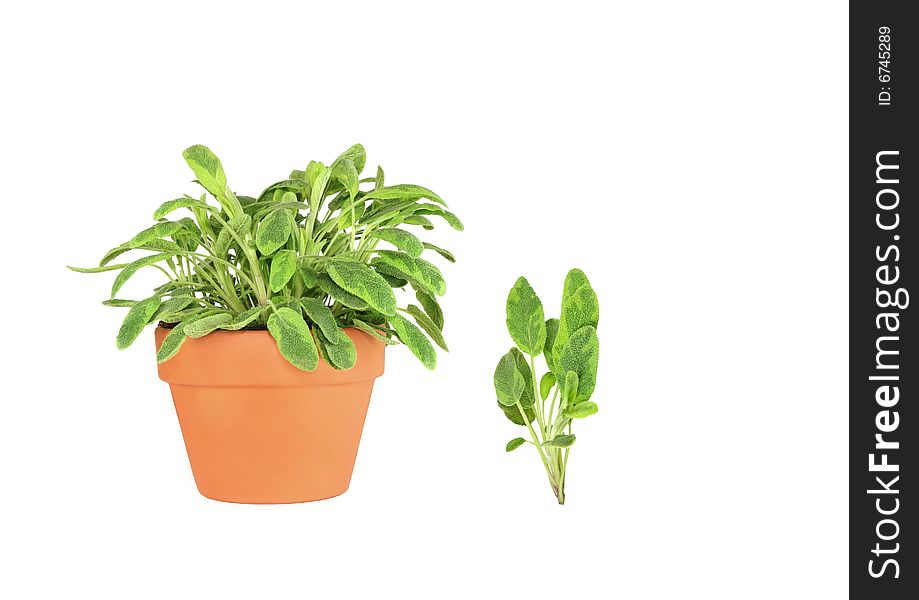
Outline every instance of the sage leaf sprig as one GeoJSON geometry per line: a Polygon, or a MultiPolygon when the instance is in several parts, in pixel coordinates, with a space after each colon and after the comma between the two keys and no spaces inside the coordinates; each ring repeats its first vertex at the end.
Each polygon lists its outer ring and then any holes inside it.
{"type": "Polygon", "coordinates": [[[572,430],[574,420],[592,416],[598,409],[596,403],[590,400],[596,384],[599,353],[597,329],[599,318],[598,299],[585,274],[578,269],[572,269],[566,277],[562,298],[560,318],[545,319],[542,303],[524,276],[518,279],[508,295],[506,306],[506,326],[515,345],[499,361],[494,373],[494,383],[498,405],[508,419],[516,425],[526,427],[530,438],[517,437],[506,443],[505,451],[510,452],[526,444],[534,446],[546,471],[551,487],[560,504],[565,504],[565,487],[568,458],[576,437],[572,430]],[[536,357],[544,356],[547,371],[537,378],[536,357]]]}
{"type": "Polygon", "coordinates": [[[357,358],[353,340],[342,330],[352,327],[390,345],[403,342],[429,370],[436,366],[435,344],[447,350],[443,334],[444,318],[438,299],[447,289],[441,269],[424,257],[455,262],[451,252],[420,239],[410,228],[433,229],[435,216],[459,231],[464,227],[440,196],[423,186],[404,184],[386,186],[382,167],[372,177],[360,178],[366,163],[365,148],[358,143],[341,154],[329,166],[315,160],[254,196],[237,195],[229,185],[221,160],[203,144],[187,148],[182,155],[205,193],[197,197],[187,195],[164,202],[153,213],[154,224],[107,252],[96,267],[70,269],[86,273],[118,271],[105,305],[129,309],[117,336],[118,349],[129,347],[147,325],[157,323],[172,328],[158,351],[159,363],[176,356],[186,339],[202,337],[219,330],[267,329],[276,341],[280,354],[295,367],[309,372],[317,368],[320,357],[334,368],[344,370],[353,367],[357,358]],[[144,299],[133,300],[115,296],[138,271],[147,267],[158,269],[166,280],[144,299]],[[400,303],[395,292],[411,290],[409,302],[400,303]],[[179,211],[188,211],[185,217],[174,218],[179,211]]]}

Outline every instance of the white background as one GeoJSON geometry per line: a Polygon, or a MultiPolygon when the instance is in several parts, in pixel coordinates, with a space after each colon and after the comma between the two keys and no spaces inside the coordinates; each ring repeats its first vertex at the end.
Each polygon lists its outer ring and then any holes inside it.
{"type": "MultiPolygon", "coordinates": [[[[0,596],[7,598],[347,598],[387,596],[406,598],[841,598],[847,578],[847,16],[844,2],[774,2],[759,9],[739,2],[608,3],[290,3],[292,4],[39,2],[4,10],[0,22],[2,97],[4,386],[0,427],[2,507],[0,596]],[[150,214],[161,202],[195,190],[180,151],[195,142],[217,151],[237,192],[252,194],[313,158],[327,162],[356,141],[368,148],[368,169],[383,164],[389,183],[413,182],[438,190],[467,224],[464,234],[440,226],[428,239],[455,250],[460,262],[447,266],[446,333],[452,350],[428,373],[402,347],[388,351],[386,374],[376,386],[350,491],[333,501],[291,506],[240,506],[206,500],[195,490],[168,390],[156,377],[151,330],[123,354],[113,344],[122,311],[102,307],[112,275],[78,275],[64,264],[92,265],[108,249],[150,224],[150,214]],[[504,327],[504,297],[516,277],[525,273],[554,315],[568,268],[585,269],[601,299],[599,414],[579,424],[569,466],[568,505],[557,506],[532,447],[505,454],[504,443],[519,433],[496,408],[490,374],[510,342],[504,327]]],[[[150,285],[137,280],[125,291],[141,295],[150,285]]]]}

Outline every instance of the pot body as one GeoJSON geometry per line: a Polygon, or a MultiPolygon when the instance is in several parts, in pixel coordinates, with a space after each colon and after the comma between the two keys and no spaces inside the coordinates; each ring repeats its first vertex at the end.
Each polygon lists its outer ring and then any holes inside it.
{"type": "MultiPolygon", "coordinates": [[[[304,372],[292,366],[281,356],[269,331],[218,331],[198,339],[186,339],[177,355],[158,366],[160,378],[169,383],[196,485],[201,494],[212,499],[231,502],[261,504],[306,502],[337,496],[348,489],[374,380],[383,373],[385,344],[362,332],[349,328],[344,332],[354,341],[358,356],[356,366],[346,371],[335,370],[321,359],[316,372],[304,372]]],[[[158,327],[155,334],[157,349],[170,330],[158,327]]]]}

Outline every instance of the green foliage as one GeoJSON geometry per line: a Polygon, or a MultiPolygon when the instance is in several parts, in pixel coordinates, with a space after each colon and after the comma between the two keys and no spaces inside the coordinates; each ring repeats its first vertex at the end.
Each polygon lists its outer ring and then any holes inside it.
{"type": "MultiPolygon", "coordinates": [[[[517,425],[525,426],[545,468],[552,488],[560,504],[564,504],[565,483],[568,455],[576,438],[572,431],[572,420],[589,417],[598,411],[597,405],[589,400],[595,389],[599,357],[599,341],[596,328],[599,320],[599,304],[596,295],[583,271],[572,269],[566,278],[561,307],[561,318],[545,319],[542,303],[525,278],[519,278],[509,293],[506,304],[506,326],[516,346],[501,358],[494,374],[494,383],[499,407],[508,419],[517,425]],[[537,381],[536,357],[543,355],[548,369],[537,381]]],[[[506,451],[512,451],[526,441],[522,438],[516,438],[507,444],[506,451]]]]}
{"type": "Polygon", "coordinates": [[[395,228],[384,228],[374,231],[372,234],[375,238],[389,242],[398,248],[411,256],[416,258],[420,256],[424,249],[423,243],[414,235],[406,231],[395,228]]]}
{"type": "Polygon", "coordinates": [[[389,317],[396,313],[396,299],[391,287],[380,274],[365,264],[346,259],[334,259],[327,262],[328,272],[332,279],[339,287],[363,300],[373,309],[389,317]]]}
{"type": "Polygon", "coordinates": [[[268,329],[276,341],[280,352],[293,366],[305,371],[314,371],[318,365],[318,352],[309,327],[298,312],[286,307],[281,307],[269,317],[267,324],[268,329]]]}
{"type": "Polygon", "coordinates": [[[543,307],[541,302],[528,282],[524,277],[520,277],[509,293],[506,304],[506,324],[512,339],[523,352],[534,356],[541,353],[545,344],[546,334],[543,307]]]}
{"type": "Polygon", "coordinates": [[[522,374],[518,371],[514,354],[510,351],[499,360],[499,361],[494,373],[494,384],[498,401],[505,406],[515,406],[522,396],[525,389],[525,380],[522,374]]]}
{"type": "Polygon", "coordinates": [[[556,360],[556,368],[567,375],[573,372],[577,374],[577,389],[575,397],[570,400],[576,403],[588,400],[593,392],[595,386],[599,354],[599,342],[596,330],[592,325],[585,325],[574,334],[562,348],[556,360]]]}
{"type": "Polygon", "coordinates": [[[187,195],[162,203],[153,213],[154,223],[104,254],[98,267],[70,268],[83,273],[117,272],[106,305],[129,309],[116,341],[121,349],[131,344],[149,322],[173,324],[156,357],[161,363],[176,355],[187,338],[204,336],[218,330],[267,329],[278,343],[280,353],[296,367],[306,370],[316,369],[320,355],[335,368],[350,369],[357,359],[354,343],[342,330],[352,326],[388,344],[405,343],[427,369],[437,364],[432,341],[445,350],[443,311],[436,298],[447,290],[440,268],[420,257],[425,251],[453,262],[451,252],[424,241],[404,228],[408,225],[434,226],[424,215],[439,217],[455,228],[462,226],[439,195],[422,186],[402,184],[386,186],[381,167],[374,177],[360,179],[367,160],[364,147],[356,143],[328,166],[316,161],[265,188],[257,197],[238,195],[231,189],[221,161],[206,146],[194,145],[182,154],[205,193],[198,198],[187,195]],[[115,297],[137,272],[147,267],[158,270],[167,279],[148,299],[137,301],[115,297]],[[394,289],[407,288],[410,283],[418,303],[398,303],[394,289]]]}
{"type": "Polygon", "coordinates": [[[136,303],[132,306],[124,319],[117,336],[116,342],[118,349],[124,349],[131,345],[161,305],[161,300],[159,296],[154,296],[136,303]]]}
{"type": "Polygon", "coordinates": [[[297,269],[297,256],[295,250],[283,250],[278,252],[272,257],[270,271],[269,284],[271,291],[276,293],[282,290],[294,275],[297,269]]]}
{"type": "Polygon", "coordinates": [[[543,443],[543,447],[560,448],[568,448],[575,442],[576,436],[572,434],[558,434],[554,438],[543,443]]]}
{"type": "Polygon", "coordinates": [[[402,343],[405,344],[427,369],[433,370],[436,365],[436,352],[428,339],[420,329],[404,318],[397,314],[389,316],[389,321],[396,334],[402,343]]]}
{"type": "Polygon", "coordinates": [[[548,397],[557,382],[555,375],[550,371],[543,375],[540,381],[540,397],[544,402],[548,397]]]}
{"type": "Polygon", "coordinates": [[[185,335],[191,338],[200,338],[232,322],[234,318],[228,313],[217,313],[199,319],[185,327],[185,335]]]}
{"type": "Polygon", "coordinates": [[[507,443],[505,449],[506,452],[510,452],[514,450],[527,442],[525,439],[520,437],[516,437],[507,443]]]}

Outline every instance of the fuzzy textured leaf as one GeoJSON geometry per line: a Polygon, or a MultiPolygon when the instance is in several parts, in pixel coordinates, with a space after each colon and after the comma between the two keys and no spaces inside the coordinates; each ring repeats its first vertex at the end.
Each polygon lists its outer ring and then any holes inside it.
{"type": "Polygon", "coordinates": [[[505,406],[515,406],[524,394],[526,383],[525,378],[517,368],[517,362],[513,352],[509,351],[499,361],[493,375],[494,385],[499,403],[505,406]]]}
{"type": "Polygon", "coordinates": [[[599,303],[596,295],[583,271],[573,268],[566,277],[563,293],[560,321],[557,336],[554,343],[554,352],[556,360],[571,336],[585,325],[589,325],[595,328],[598,326],[599,314],[599,303]]]}
{"type": "Polygon", "coordinates": [[[523,405],[526,422],[521,416],[519,409],[516,405],[512,406],[506,406],[497,401],[498,406],[509,420],[513,423],[517,425],[523,426],[534,421],[535,417],[535,405],[523,405]]]}
{"type": "Polygon", "coordinates": [[[286,249],[277,252],[271,259],[271,264],[269,280],[269,286],[272,292],[278,292],[285,287],[296,272],[298,259],[295,250],[286,249]]]}
{"type": "Polygon", "coordinates": [[[183,208],[196,208],[208,211],[213,211],[214,209],[204,201],[188,197],[184,197],[164,202],[153,214],[153,219],[158,220],[164,217],[174,211],[183,208]]]}
{"type": "Polygon", "coordinates": [[[415,283],[426,291],[442,296],[446,291],[446,284],[442,274],[434,265],[421,258],[414,258],[405,252],[397,251],[380,250],[371,261],[371,265],[385,267],[387,273],[415,283]]]}
{"type": "Polygon", "coordinates": [[[254,322],[269,308],[266,306],[255,306],[248,309],[244,312],[234,317],[233,320],[226,324],[220,326],[220,329],[233,331],[240,330],[254,322]]]}
{"type": "Polygon", "coordinates": [[[406,231],[396,228],[384,228],[375,230],[370,234],[375,238],[388,242],[392,244],[413,258],[418,258],[426,246],[414,235],[406,231]]]}
{"type": "Polygon", "coordinates": [[[520,277],[510,291],[506,303],[506,324],[512,339],[522,351],[533,356],[538,356],[543,351],[546,338],[546,331],[545,318],[542,303],[528,282],[524,277],[520,277]]]}
{"type": "Polygon", "coordinates": [[[427,199],[446,206],[446,203],[436,194],[430,190],[421,186],[409,184],[400,184],[395,186],[381,187],[372,191],[364,198],[368,200],[374,199],[385,200],[412,200],[427,199]]]}
{"type": "Polygon", "coordinates": [[[321,290],[330,296],[336,301],[345,306],[358,310],[365,310],[369,308],[369,303],[342,288],[331,279],[328,274],[323,273],[318,276],[317,282],[321,290]]]}
{"type": "Polygon", "coordinates": [[[155,264],[175,255],[173,252],[165,252],[144,257],[133,262],[125,266],[122,270],[116,277],[111,290],[110,298],[114,298],[123,285],[139,270],[144,267],[155,264]]]}
{"type": "Polygon", "coordinates": [[[318,365],[319,355],[308,325],[298,313],[288,307],[282,307],[270,316],[267,323],[269,331],[276,341],[280,353],[294,366],[304,371],[314,371],[318,365]]]}
{"type": "Polygon", "coordinates": [[[409,305],[406,310],[415,320],[419,327],[441,348],[446,352],[448,349],[442,333],[440,329],[426,313],[422,309],[415,305],[409,305]]]}
{"type": "Polygon", "coordinates": [[[399,338],[412,352],[422,363],[427,369],[432,370],[436,367],[436,353],[428,338],[424,335],[420,329],[406,319],[397,314],[393,314],[388,317],[391,325],[399,338]]]}
{"type": "Polygon", "coordinates": [[[138,302],[131,307],[124,319],[121,326],[116,339],[116,344],[119,350],[123,350],[132,344],[157,310],[161,303],[161,299],[156,295],[138,302]]]}
{"type": "Polygon", "coordinates": [[[194,145],[183,151],[183,156],[202,186],[209,192],[219,199],[224,199],[226,192],[227,180],[220,160],[210,149],[202,145],[194,145]]]}
{"type": "Polygon", "coordinates": [[[286,210],[280,209],[272,212],[260,222],[258,228],[256,236],[256,244],[260,253],[264,255],[271,255],[285,244],[292,233],[290,218],[286,210]]]}
{"type": "Polygon", "coordinates": [[[574,444],[576,437],[574,434],[558,434],[553,439],[541,444],[545,447],[567,448],[574,444]]]}
{"type": "Polygon", "coordinates": [[[318,326],[327,340],[332,343],[344,343],[344,339],[348,337],[339,327],[331,310],[320,300],[316,298],[307,297],[300,300],[301,307],[309,319],[318,326]]]}
{"type": "Polygon", "coordinates": [[[443,330],[444,324],[444,315],[441,307],[436,299],[436,297],[422,290],[416,290],[416,297],[426,313],[437,326],[439,330],[443,330]]]}
{"type": "Polygon", "coordinates": [[[447,260],[452,263],[456,262],[455,256],[449,251],[445,249],[430,243],[424,242],[422,246],[426,249],[431,250],[437,253],[447,260]]]}
{"type": "Polygon", "coordinates": [[[589,399],[595,387],[598,366],[599,350],[599,342],[596,330],[592,325],[586,325],[573,334],[559,355],[556,356],[556,367],[557,373],[575,372],[578,377],[578,387],[574,402],[582,402],[589,399]]]}
{"type": "Polygon", "coordinates": [[[118,264],[95,267],[80,267],[68,266],[67,268],[75,272],[82,273],[95,273],[104,272],[122,269],[130,265],[127,262],[122,264],[118,264]]]}
{"type": "Polygon", "coordinates": [[[184,328],[198,319],[200,316],[194,316],[182,321],[174,326],[165,337],[157,352],[157,361],[160,365],[165,362],[177,354],[184,342],[187,338],[184,332],[184,328]]]}
{"type": "Polygon", "coordinates": [[[585,418],[598,412],[598,408],[597,404],[591,401],[587,401],[579,403],[567,407],[565,413],[566,416],[570,418],[585,418]]]}
{"type": "Polygon", "coordinates": [[[209,334],[218,329],[233,322],[233,316],[228,313],[218,313],[205,316],[188,325],[184,329],[186,336],[192,338],[199,338],[209,334]]]}
{"type": "Polygon", "coordinates": [[[353,342],[343,331],[337,341],[331,341],[320,331],[316,334],[323,352],[323,356],[332,367],[339,370],[346,370],[350,369],[355,365],[357,357],[357,352],[353,342]]]}
{"type": "Polygon", "coordinates": [[[362,299],[373,309],[387,316],[395,315],[396,309],[396,299],[391,287],[381,276],[365,264],[341,259],[333,259],[328,262],[328,273],[334,282],[346,291],[362,299]]]}
{"type": "Polygon", "coordinates": [[[153,315],[150,320],[151,323],[161,320],[167,320],[168,317],[183,310],[195,301],[195,298],[191,296],[178,296],[169,299],[162,302],[157,311],[153,315]]]}
{"type": "Polygon", "coordinates": [[[356,319],[352,319],[352,325],[356,328],[383,342],[387,345],[396,345],[400,342],[381,333],[379,329],[361,320],[354,318],[356,319]]]}

